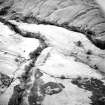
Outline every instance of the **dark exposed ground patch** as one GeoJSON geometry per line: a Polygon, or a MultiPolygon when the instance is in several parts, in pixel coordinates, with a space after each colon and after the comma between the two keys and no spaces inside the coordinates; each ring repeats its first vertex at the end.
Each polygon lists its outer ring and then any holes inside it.
{"type": "Polygon", "coordinates": [[[62,85],[64,84],[52,82],[49,82],[47,83],[42,86],[41,85],[41,90],[44,94],[51,95],[56,94],[62,91],[62,90],[66,87],[62,85]]]}
{"type": "Polygon", "coordinates": [[[29,105],[41,105],[43,100],[44,100],[45,94],[43,94],[40,90],[40,86],[44,83],[42,79],[38,79],[36,80],[35,81],[33,87],[32,86],[31,91],[29,97],[28,96],[29,105]]]}
{"type": "Polygon", "coordinates": [[[44,76],[43,75],[43,73],[41,73],[39,69],[37,69],[35,75],[35,80],[32,88],[31,89],[30,96],[29,94],[28,100],[30,104],[31,105],[42,105],[42,103],[46,95],[51,95],[56,94],[62,91],[64,89],[62,88],[66,88],[60,83],[51,82],[45,83],[44,82],[40,77],[44,76]]]}
{"type": "Polygon", "coordinates": [[[8,10],[10,9],[10,6],[9,6],[2,8],[0,11],[0,16],[3,15],[4,15],[4,16],[8,14],[8,10]]]}
{"type": "Polygon", "coordinates": [[[105,105],[105,87],[104,83],[100,80],[92,78],[88,79],[90,78],[83,78],[79,77],[77,78],[72,80],[72,83],[76,85],[80,88],[83,88],[84,89],[92,92],[92,96],[90,98],[92,102],[92,103],[89,104],[94,105],[105,105]]]}
{"type": "Polygon", "coordinates": [[[42,101],[44,100],[45,94],[40,91],[40,88],[42,84],[43,86],[44,82],[41,78],[40,80],[40,77],[43,76],[43,72],[42,74],[38,68],[35,72],[35,80],[33,84],[33,88],[32,86],[31,91],[28,98],[29,104],[30,105],[41,105],[42,101]]]}
{"type": "Polygon", "coordinates": [[[11,84],[12,80],[13,79],[8,76],[4,74],[0,73],[0,80],[2,83],[2,85],[7,86],[7,87],[11,84]]]}
{"type": "Polygon", "coordinates": [[[21,86],[17,85],[14,87],[14,91],[13,94],[8,103],[8,105],[21,105],[22,101],[22,96],[24,91],[25,90],[19,87],[21,86]]]}

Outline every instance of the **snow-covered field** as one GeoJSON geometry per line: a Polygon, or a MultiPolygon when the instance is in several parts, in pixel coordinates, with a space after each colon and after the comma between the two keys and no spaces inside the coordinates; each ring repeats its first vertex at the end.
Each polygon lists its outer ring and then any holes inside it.
{"type": "Polygon", "coordinates": [[[0,0],[0,105],[105,105],[105,50],[101,50],[105,48],[105,17],[104,13],[105,7],[105,0],[4,0],[0,0]]]}
{"type": "MultiPolygon", "coordinates": [[[[79,77],[84,78],[96,78],[100,80],[104,78],[104,77],[101,72],[105,72],[105,51],[98,48],[93,45],[86,37],[86,36],[80,33],[69,31],[66,29],[60,27],[48,25],[39,25],[22,23],[18,23],[14,21],[9,21],[11,22],[16,25],[17,25],[20,30],[27,32],[40,33],[41,37],[43,37],[47,40],[45,41],[48,45],[48,47],[43,50],[37,60],[35,64],[37,68],[39,68],[44,75],[41,78],[44,82],[45,83],[53,81],[54,82],[61,83],[65,86],[64,90],[60,93],[55,95],[49,96],[47,95],[43,101],[43,105],[73,105],[90,105],[91,101],[91,100],[88,98],[92,96],[92,92],[82,89],[71,83],[71,80],[79,77]],[[65,76],[65,78],[70,78],[67,80],[62,80],[58,79],[62,76],[65,76]],[[86,52],[91,51],[89,54],[86,52]],[[95,66],[97,66],[97,69],[95,69],[95,66]],[[44,62],[45,58],[47,60],[44,62]]],[[[29,53],[33,51],[39,46],[39,42],[38,40],[34,38],[30,38],[22,37],[21,35],[17,34],[9,29],[6,25],[5,27],[1,22],[0,29],[1,33],[0,34],[0,72],[5,74],[11,77],[16,76],[15,78],[19,76],[21,76],[24,71],[24,68],[28,61],[29,57],[29,53]],[[20,57],[19,60],[21,61],[17,62],[16,63],[16,58],[17,58],[20,57]]],[[[3,93],[5,94],[1,94],[0,99],[0,105],[7,105],[9,100],[11,96],[10,91],[12,92],[13,90],[13,84],[17,85],[15,83],[15,82],[3,93]]]]}

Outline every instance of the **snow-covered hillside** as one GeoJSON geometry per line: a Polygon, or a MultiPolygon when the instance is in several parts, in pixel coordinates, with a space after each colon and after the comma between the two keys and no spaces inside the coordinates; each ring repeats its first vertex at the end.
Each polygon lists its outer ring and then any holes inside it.
{"type": "Polygon", "coordinates": [[[86,0],[80,0],[76,1],[68,0],[30,0],[30,2],[27,0],[7,0],[3,1],[1,0],[0,3],[0,105],[104,105],[105,103],[105,41],[104,29],[105,25],[105,18],[101,10],[99,5],[93,0],[90,1],[86,0]]]}

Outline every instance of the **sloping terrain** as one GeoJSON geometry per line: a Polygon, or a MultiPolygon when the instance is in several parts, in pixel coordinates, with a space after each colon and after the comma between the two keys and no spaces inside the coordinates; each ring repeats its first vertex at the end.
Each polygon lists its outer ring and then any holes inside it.
{"type": "Polygon", "coordinates": [[[40,0],[0,0],[0,105],[104,105],[105,103],[105,42],[104,33],[105,31],[104,26],[105,21],[104,12],[96,2],[95,0],[40,0]]]}
{"type": "Polygon", "coordinates": [[[0,10],[1,17],[4,17],[8,19],[22,20],[29,23],[36,23],[53,24],[59,26],[61,26],[70,30],[73,30],[78,31],[83,33],[97,46],[103,49],[104,49],[105,40],[104,36],[105,28],[104,24],[105,22],[105,17],[103,12],[99,5],[93,0],[87,1],[89,0],[40,0],[20,0],[22,1],[16,0],[8,0],[1,4],[1,12],[0,10]]]}

